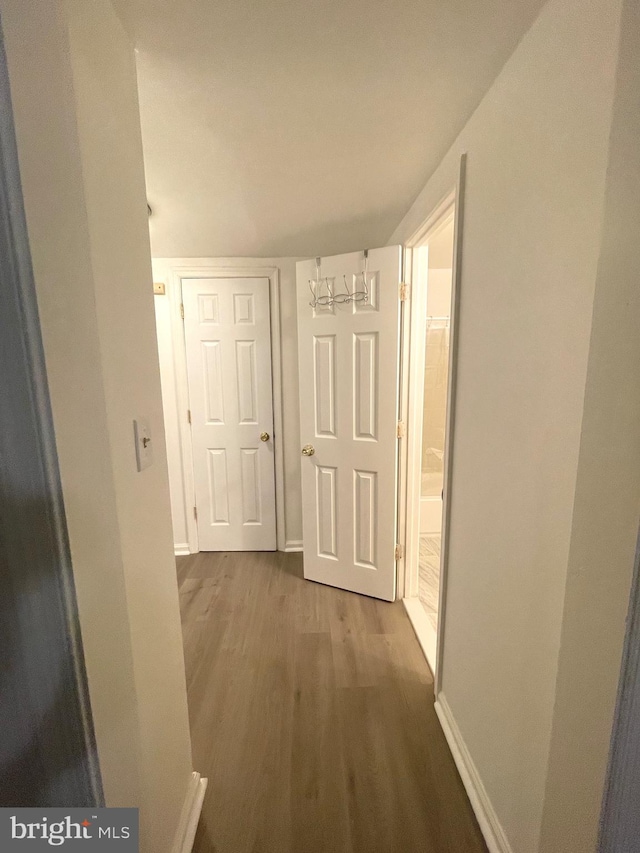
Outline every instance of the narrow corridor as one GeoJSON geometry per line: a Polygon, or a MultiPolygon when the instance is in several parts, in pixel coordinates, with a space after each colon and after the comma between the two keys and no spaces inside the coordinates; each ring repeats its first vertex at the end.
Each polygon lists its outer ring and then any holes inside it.
{"type": "Polygon", "coordinates": [[[193,747],[193,766],[210,780],[193,853],[452,853],[480,853],[486,849],[433,708],[433,680],[401,603],[390,604],[303,580],[300,554],[266,553],[203,553],[177,559],[193,747]]]}

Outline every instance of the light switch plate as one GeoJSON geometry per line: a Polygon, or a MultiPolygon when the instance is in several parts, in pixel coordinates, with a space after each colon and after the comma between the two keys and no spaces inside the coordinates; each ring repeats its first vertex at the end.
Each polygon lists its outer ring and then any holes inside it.
{"type": "Polygon", "coordinates": [[[151,432],[148,420],[144,418],[139,418],[133,421],[134,429],[134,435],[136,454],[137,470],[141,471],[149,467],[153,461],[153,453],[151,432]]]}

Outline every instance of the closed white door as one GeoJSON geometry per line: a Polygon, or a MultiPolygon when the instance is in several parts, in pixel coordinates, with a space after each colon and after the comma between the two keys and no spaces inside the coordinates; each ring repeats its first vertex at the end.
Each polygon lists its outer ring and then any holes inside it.
{"type": "Polygon", "coordinates": [[[269,284],[268,279],[250,278],[183,279],[183,299],[199,550],[204,551],[276,550],[276,528],[269,284]]]}
{"type": "MultiPolygon", "coordinates": [[[[309,282],[316,279],[316,260],[297,263],[299,370],[302,467],[304,578],[388,600],[396,598],[396,499],[399,338],[399,290],[401,271],[401,246],[368,251],[366,279],[368,300],[312,308],[309,282]]],[[[350,291],[362,290],[365,260],[363,252],[320,259],[321,295],[327,295],[326,278],[334,293],[345,292],[345,281],[350,291]]]]}

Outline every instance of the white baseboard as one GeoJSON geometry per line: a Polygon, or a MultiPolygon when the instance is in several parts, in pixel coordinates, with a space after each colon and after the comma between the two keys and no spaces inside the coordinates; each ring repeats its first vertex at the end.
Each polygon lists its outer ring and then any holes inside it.
{"type": "Polygon", "coordinates": [[[285,544],[284,552],[301,552],[303,549],[303,544],[302,540],[287,540],[285,544]]]}
{"type": "Polygon", "coordinates": [[[433,675],[435,675],[435,669],[437,657],[437,634],[426,613],[419,598],[403,598],[402,601],[417,638],[433,675]]]}
{"type": "Polygon", "coordinates": [[[191,553],[188,543],[174,543],[174,552],[175,556],[185,556],[191,553]]]}
{"type": "Polygon", "coordinates": [[[490,853],[513,853],[513,852],[466,745],[444,694],[441,690],[435,703],[435,709],[456,765],[490,853]]]}
{"type": "Polygon", "coordinates": [[[200,816],[208,780],[194,771],[189,782],[173,846],[172,853],[191,853],[200,816]]]}

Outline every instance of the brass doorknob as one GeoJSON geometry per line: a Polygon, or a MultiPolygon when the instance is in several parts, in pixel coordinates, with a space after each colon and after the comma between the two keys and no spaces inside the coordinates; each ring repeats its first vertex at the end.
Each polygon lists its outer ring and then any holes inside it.
{"type": "Polygon", "coordinates": [[[308,444],[302,448],[302,455],[309,456],[311,456],[315,454],[315,449],[312,445],[308,444]]]}
{"type": "Polygon", "coordinates": [[[260,440],[263,442],[267,442],[270,438],[270,436],[268,432],[262,432],[260,436],[260,440]]]}

